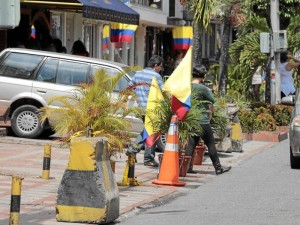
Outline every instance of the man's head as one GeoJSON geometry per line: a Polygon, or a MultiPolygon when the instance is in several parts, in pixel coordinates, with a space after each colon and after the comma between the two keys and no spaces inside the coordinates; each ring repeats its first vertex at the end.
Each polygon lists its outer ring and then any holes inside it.
{"type": "Polygon", "coordinates": [[[203,66],[199,66],[201,67],[193,67],[192,73],[192,77],[195,78],[200,78],[204,79],[207,72],[206,68],[203,66]]]}
{"type": "Polygon", "coordinates": [[[157,55],[153,55],[148,62],[148,67],[149,67],[153,69],[158,73],[160,73],[160,72],[163,68],[163,58],[157,55]]]}

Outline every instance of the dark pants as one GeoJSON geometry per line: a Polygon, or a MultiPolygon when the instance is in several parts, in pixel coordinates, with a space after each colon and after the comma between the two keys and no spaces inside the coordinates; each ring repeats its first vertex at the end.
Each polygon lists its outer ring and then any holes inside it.
{"type": "Polygon", "coordinates": [[[193,136],[189,137],[189,139],[186,151],[186,155],[189,156],[193,156],[195,148],[197,145],[201,137],[208,149],[209,156],[212,162],[215,167],[220,164],[219,157],[218,158],[217,150],[215,146],[215,140],[214,138],[212,129],[210,124],[201,124],[202,130],[202,134],[201,132],[200,136],[193,136]]]}

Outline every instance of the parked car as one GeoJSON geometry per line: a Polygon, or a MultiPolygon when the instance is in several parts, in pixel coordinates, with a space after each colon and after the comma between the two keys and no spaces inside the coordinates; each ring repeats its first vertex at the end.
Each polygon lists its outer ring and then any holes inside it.
{"type": "Polygon", "coordinates": [[[299,89],[298,89],[295,95],[284,97],[281,99],[282,104],[291,105],[295,106],[292,112],[291,119],[289,126],[289,132],[290,152],[290,165],[292,169],[295,169],[300,168],[300,93],[299,89]]]}
{"type": "MultiPolygon", "coordinates": [[[[38,109],[47,105],[52,96],[73,95],[77,84],[85,82],[91,82],[93,79],[93,74],[99,69],[104,69],[110,76],[115,76],[129,67],[127,65],[104,60],[67,54],[50,52],[16,48],[10,48],[3,50],[0,54],[0,118],[7,115],[10,122],[12,131],[17,136],[25,138],[36,138],[45,133],[51,134],[51,119],[45,125],[40,122],[38,114],[38,109]]],[[[139,133],[143,128],[143,123],[140,119],[133,116],[128,116],[132,126],[133,133],[139,133]]],[[[131,78],[127,73],[119,81],[114,91],[117,95],[122,90],[127,87],[131,78]]],[[[60,107],[57,102],[57,105],[50,105],[54,107],[60,107]]],[[[127,104],[135,104],[133,101],[127,104]]]]}

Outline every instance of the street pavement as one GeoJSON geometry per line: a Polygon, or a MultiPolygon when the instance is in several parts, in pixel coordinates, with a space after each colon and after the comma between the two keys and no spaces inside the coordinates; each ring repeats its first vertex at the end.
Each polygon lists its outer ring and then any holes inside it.
{"type": "MultiPolygon", "coordinates": [[[[9,224],[12,176],[23,176],[21,192],[20,225],[40,225],[71,224],[69,223],[57,222],[55,218],[56,214],[55,210],[57,191],[67,164],[69,155],[69,149],[60,146],[58,142],[54,140],[32,140],[2,136],[0,139],[0,225],[9,224]],[[52,147],[50,175],[50,179],[41,179],[44,153],[43,146],[49,143],[52,147]]],[[[194,174],[188,174],[187,177],[180,177],[179,180],[187,183],[184,187],[166,186],[160,186],[152,184],[151,181],[157,179],[158,168],[147,167],[143,165],[143,151],[137,154],[137,162],[135,166],[135,175],[138,181],[143,183],[139,186],[119,186],[120,206],[120,216],[118,220],[123,220],[140,210],[166,197],[174,196],[191,191],[192,189],[197,188],[213,179],[219,178],[214,174],[214,169],[207,154],[205,154],[204,160],[201,166],[195,165],[194,169],[200,173],[194,174]]],[[[220,160],[223,165],[231,165],[233,170],[243,161],[271,146],[277,143],[272,142],[249,141],[245,141],[243,145],[243,152],[237,152],[227,153],[219,152],[220,160]]],[[[115,178],[117,182],[121,182],[122,180],[127,158],[124,153],[115,159],[116,163],[115,178]]],[[[71,223],[73,224],[83,224],[81,223],[71,223]]]]}

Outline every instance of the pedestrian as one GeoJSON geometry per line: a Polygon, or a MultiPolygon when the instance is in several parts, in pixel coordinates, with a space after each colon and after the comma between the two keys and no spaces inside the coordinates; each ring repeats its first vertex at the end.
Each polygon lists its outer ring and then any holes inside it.
{"type": "Polygon", "coordinates": [[[72,48],[73,49],[71,51],[73,55],[88,56],[89,56],[89,55],[88,51],[87,51],[85,46],[83,42],[79,40],[78,40],[74,42],[72,48]]]}
{"type": "MultiPolygon", "coordinates": [[[[201,134],[194,136],[190,136],[188,142],[186,152],[186,156],[193,156],[195,148],[201,138],[204,142],[208,149],[209,156],[212,162],[215,169],[216,174],[218,175],[228,171],[231,169],[231,166],[227,167],[221,166],[220,162],[215,145],[215,141],[213,133],[210,122],[211,116],[210,116],[213,109],[213,105],[215,101],[212,93],[210,89],[204,85],[205,76],[207,72],[206,68],[203,66],[196,68],[194,66],[192,73],[192,93],[191,91],[192,98],[205,103],[203,103],[197,106],[199,110],[203,111],[201,118],[199,122],[202,128],[201,134]]],[[[190,162],[190,166],[187,172],[190,173],[197,173],[193,169],[193,164],[190,162]]]]}
{"type": "Polygon", "coordinates": [[[62,41],[59,39],[57,38],[53,40],[53,44],[56,50],[56,52],[61,53],[67,53],[67,52],[66,48],[62,45],[62,41]]]}
{"type": "Polygon", "coordinates": [[[260,89],[261,85],[263,82],[263,68],[262,66],[258,66],[252,77],[252,86],[254,98],[255,101],[259,101],[260,99],[260,89]]]}
{"type": "Polygon", "coordinates": [[[179,50],[176,52],[176,58],[174,64],[174,69],[179,65],[182,60],[184,56],[183,51],[179,50]]]}
{"type": "Polygon", "coordinates": [[[294,69],[297,69],[300,65],[300,60],[295,59],[294,57],[286,52],[282,52],[280,55],[280,69],[279,67],[281,82],[281,98],[286,96],[293,95],[294,95],[296,91],[293,78],[294,69]]]}
{"type": "MultiPolygon", "coordinates": [[[[133,85],[141,83],[148,83],[149,85],[139,85],[135,88],[135,92],[137,96],[138,100],[138,106],[146,110],[147,102],[150,89],[150,85],[153,77],[155,77],[157,81],[160,88],[162,89],[163,83],[161,75],[159,74],[163,67],[163,58],[157,55],[153,55],[150,59],[146,68],[142,70],[136,72],[129,84],[133,85]]],[[[158,163],[155,159],[156,142],[152,147],[145,145],[142,136],[143,131],[136,139],[134,144],[130,146],[127,151],[127,154],[135,154],[139,152],[145,146],[144,155],[144,165],[147,166],[158,167],[158,163]]],[[[145,117],[143,115],[143,120],[144,122],[145,117]]]]}

